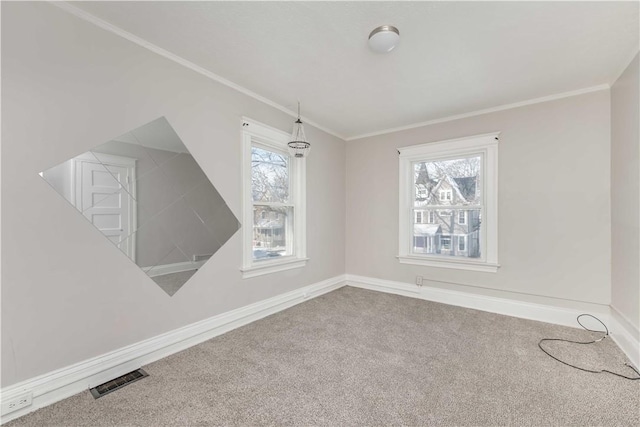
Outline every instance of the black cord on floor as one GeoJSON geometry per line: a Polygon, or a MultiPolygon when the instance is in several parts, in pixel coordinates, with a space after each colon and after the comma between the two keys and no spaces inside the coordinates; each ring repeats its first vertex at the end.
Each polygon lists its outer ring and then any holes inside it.
{"type": "Polygon", "coordinates": [[[632,369],[639,376],[635,377],[631,377],[607,370],[591,370],[579,367],[566,362],[554,356],[542,347],[542,343],[546,341],[557,341],[585,345],[593,344],[603,340],[609,336],[609,331],[606,325],[601,320],[594,316],[589,314],[581,314],[576,319],[579,325],[586,330],[592,332],[604,333],[605,335],[596,340],[585,342],[575,341],[563,339],[546,338],[539,341],[538,345],[541,350],[546,354],[557,361],[571,367],[585,372],[594,373],[607,373],[630,380],[640,380],[640,372],[635,367],[628,363],[624,364],[632,369]],[[605,331],[596,331],[588,328],[583,325],[580,320],[584,316],[588,316],[598,321],[604,327],[605,331]]]}

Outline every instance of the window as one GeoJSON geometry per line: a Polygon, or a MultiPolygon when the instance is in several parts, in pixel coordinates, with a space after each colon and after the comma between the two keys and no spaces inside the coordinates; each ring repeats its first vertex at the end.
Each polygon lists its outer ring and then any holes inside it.
{"type": "Polygon", "coordinates": [[[441,248],[445,250],[450,250],[451,248],[451,236],[443,236],[445,235],[441,236],[441,248]]]}
{"type": "Polygon", "coordinates": [[[458,250],[462,252],[466,251],[466,236],[458,236],[458,250]]]}
{"type": "Polygon", "coordinates": [[[462,225],[466,224],[466,211],[462,210],[461,210],[459,211],[458,212],[458,223],[462,225]]]}
{"type": "Polygon", "coordinates": [[[452,200],[452,191],[450,190],[441,190],[440,189],[439,194],[440,201],[448,201],[452,200]]]}
{"type": "Polygon", "coordinates": [[[423,216],[423,212],[421,211],[416,211],[415,214],[415,223],[422,223],[423,216]]]}
{"type": "Polygon", "coordinates": [[[496,272],[499,266],[497,261],[497,165],[498,133],[400,148],[399,166],[400,174],[400,200],[399,263],[437,267],[492,272],[496,272]],[[413,214],[416,210],[428,211],[427,226],[416,227],[412,224],[413,214]],[[426,251],[427,244],[417,247],[416,242],[425,242],[436,237],[435,244],[426,251]],[[425,198],[418,198],[417,187],[424,188],[429,196],[425,198]]]}
{"type": "Polygon", "coordinates": [[[305,158],[292,158],[287,151],[288,134],[248,119],[244,119],[243,134],[243,263],[241,270],[245,278],[301,267],[306,264],[305,187],[305,158]]]}

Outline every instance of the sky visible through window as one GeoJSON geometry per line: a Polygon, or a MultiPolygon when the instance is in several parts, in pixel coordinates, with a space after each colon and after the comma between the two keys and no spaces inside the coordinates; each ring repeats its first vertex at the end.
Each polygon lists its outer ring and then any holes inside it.
{"type": "Polygon", "coordinates": [[[252,196],[254,202],[279,202],[284,203],[288,202],[289,196],[289,185],[288,156],[254,146],[252,149],[252,196]]]}

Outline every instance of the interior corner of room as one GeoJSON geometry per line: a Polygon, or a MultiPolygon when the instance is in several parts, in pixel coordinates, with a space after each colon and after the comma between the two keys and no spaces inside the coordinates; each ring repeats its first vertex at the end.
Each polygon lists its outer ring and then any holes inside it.
{"type": "Polygon", "coordinates": [[[640,365],[640,76],[638,2],[149,2],[2,2],[1,323],[2,421],[16,426],[52,423],[83,425],[180,425],[332,424],[379,425],[588,423],[634,425],[639,415],[608,402],[597,414],[592,399],[601,391],[619,390],[632,407],[640,382],[589,373],[601,369],[631,376],[640,365]],[[575,321],[583,312],[598,317],[607,327],[603,350],[581,358],[582,349],[559,348],[558,359],[537,346],[546,338],[601,341],[575,321]],[[157,407],[143,396],[144,384],[155,384],[154,392],[175,381],[180,392],[161,392],[157,407]],[[102,386],[109,394],[94,401],[88,389],[102,386]],[[551,395],[557,396],[558,412],[544,413],[551,395]],[[125,413],[142,405],[146,409],[131,419],[125,413]],[[129,374],[133,383],[125,388],[118,382],[129,374]],[[67,408],[78,408],[77,414],[64,418],[67,408]]]}

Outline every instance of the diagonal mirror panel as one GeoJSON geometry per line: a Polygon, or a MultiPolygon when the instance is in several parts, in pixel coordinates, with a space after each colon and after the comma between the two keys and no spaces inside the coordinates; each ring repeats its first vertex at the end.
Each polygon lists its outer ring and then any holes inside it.
{"type": "Polygon", "coordinates": [[[140,268],[169,295],[175,294],[197,271],[241,226],[239,222],[166,119],[162,117],[155,120],[40,173],[47,182],[114,245],[114,250],[119,250],[140,268]]]}

